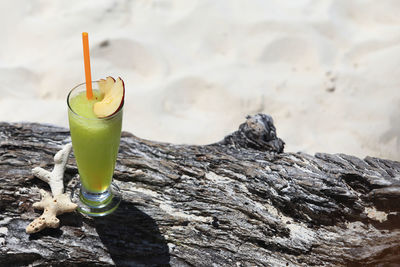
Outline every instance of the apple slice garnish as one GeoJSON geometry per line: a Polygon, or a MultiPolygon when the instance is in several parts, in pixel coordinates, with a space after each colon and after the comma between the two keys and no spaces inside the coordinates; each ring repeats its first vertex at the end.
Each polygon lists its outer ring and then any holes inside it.
{"type": "Polygon", "coordinates": [[[113,77],[108,76],[106,79],[100,79],[98,83],[100,91],[103,96],[106,94],[108,94],[111,89],[116,81],[115,80],[113,77]]]}
{"type": "Polygon", "coordinates": [[[98,82],[100,91],[104,96],[102,100],[94,104],[93,109],[94,112],[97,117],[102,118],[108,117],[118,112],[123,105],[124,99],[125,90],[123,81],[120,77],[116,80],[111,77],[107,77],[106,80],[102,79],[98,82]]]}

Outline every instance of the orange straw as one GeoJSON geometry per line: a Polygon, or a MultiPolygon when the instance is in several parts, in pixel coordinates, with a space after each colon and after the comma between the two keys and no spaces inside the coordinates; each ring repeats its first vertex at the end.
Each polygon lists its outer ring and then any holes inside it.
{"type": "Polygon", "coordinates": [[[92,88],[92,82],[91,77],[90,62],[89,47],[88,38],[88,34],[87,32],[83,32],[82,35],[83,46],[84,62],[85,71],[86,85],[86,95],[88,100],[92,99],[93,95],[92,88]]]}

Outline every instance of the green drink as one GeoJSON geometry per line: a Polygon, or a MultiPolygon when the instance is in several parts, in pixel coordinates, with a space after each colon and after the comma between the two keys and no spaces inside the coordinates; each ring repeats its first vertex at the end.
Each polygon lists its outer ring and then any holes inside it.
{"type": "Polygon", "coordinates": [[[120,200],[117,187],[111,184],[120,141],[122,122],[122,107],[113,115],[103,118],[98,118],[93,111],[94,104],[103,100],[104,96],[98,89],[97,82],[93,82],[93,98],[89,101],[86,96],[86,88],[85,84],[78,85],[69,93],[67,101],[69,109],[68,114],[73,149],[80,176],[81,186],[79,209],[82,212],[94,216],[100,216],[108,214],[117,208],[120,200]]]}

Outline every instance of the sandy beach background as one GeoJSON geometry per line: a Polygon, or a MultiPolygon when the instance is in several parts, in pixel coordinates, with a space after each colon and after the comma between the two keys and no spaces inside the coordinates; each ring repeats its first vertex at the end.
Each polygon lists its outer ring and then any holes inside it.
{"type": "Polygon", "coordinates": [[[92,77],[97,79],[109,76],[122,76],[126,85],[126,97],[123,129],[143,138],[176,143],[206,144],[218,141],[237,128],[247,115],[261,112],[270,114],[274,119],[278,134],[286,143],[286,151],[345,153],[361,157],[372,156],[400,160],[400,1],[394,1],[282,1],[188,1],[127,1],[94,0],[90,1],[26,1],[0,1],[0,121],[16,122],[25,121],[47,123],[68,127],[66,97],[70,89],[84,80],[81,31],[89,32],[91,55],[92,77]]]}

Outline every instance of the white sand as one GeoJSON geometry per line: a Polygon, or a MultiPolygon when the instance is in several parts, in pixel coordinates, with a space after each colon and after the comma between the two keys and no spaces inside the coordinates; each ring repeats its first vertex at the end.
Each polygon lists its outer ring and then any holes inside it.
{"type": "Polygon", "coordinates": [[[262,112],[273,115],[278,134],[286,143],[286,151],[323,152],[342,152],[363,157],[368,155],[400,160],[400,15],[400,1],[394,1],[252,1],[188,1],[107,1],[26,1],[0,1],[0,121],[32,121],[68,126],[66,98],[69,89],[84,80],[81,38],[81,31],[88,31],[91,50],[92,78],[97,79],[110,75],[123,77],[127,90],[123,128],[143,138],[178,143],[204,144],[218,141],[237,128],[247,114],[262,112]],[[109,45],[101,46],[106,40],[109,45]]]}

